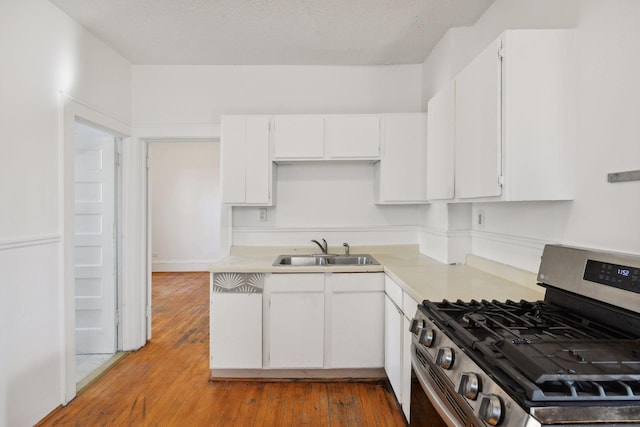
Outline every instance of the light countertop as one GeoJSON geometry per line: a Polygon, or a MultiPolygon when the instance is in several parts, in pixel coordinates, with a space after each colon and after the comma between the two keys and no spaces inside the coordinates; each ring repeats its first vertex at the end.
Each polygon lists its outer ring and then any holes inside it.
{"type": "MultiPolygon", "coordinates": [[[[535,274],[477,257],[469,257],[466,265],[450,265],[442,263],[419,253],[417,245],[404,246],[376,246],[352,248],[351,254],[371,254],[381,265],[345,266],[272,266],[278,255],[308,254],[314,248],[284,248],[280,247],[240,248],[232,248],[232,255],[211,266],[210,271],[214,273],[223,272],[303,273],[385,272],[413,298],[418,301],[428,299],[433,301],[461,299],[467,301],[473,299],[521,300],[538,300],[544,298],[544,289],[535,284],[535,274]]],[[[330,247],[330,252],[342,253],[342,247],[333,251],[330,247]]]]}

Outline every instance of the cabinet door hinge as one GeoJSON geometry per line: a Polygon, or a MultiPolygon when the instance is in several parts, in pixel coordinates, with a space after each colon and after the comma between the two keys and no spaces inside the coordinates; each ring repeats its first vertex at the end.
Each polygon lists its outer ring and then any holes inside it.
{"type": "Polygon", "coordinates": [[[116,168],[120,167],[121,165],[121,154],[118,152],[116,152],[115,155],[114,163],[116,168]]]}
{"type": "Polygon", "coordinates": [[[504,177],[503,175],[499,175],[498,178],[498,185],[499,187],[503,187],[504,185],[504,177]]]}
{"type": "Polygon", "coordinates": [[[499,60],[503,60],[504,56],[504,51],[502,47],[499,47],[498,52],[498,56],[499,60]]]}
{"type": "Polygon", "coordinates": [[[115,313],[115,325],[118,326],[120,325],[121,321],[120,310],[116,310],[115,313]]]}

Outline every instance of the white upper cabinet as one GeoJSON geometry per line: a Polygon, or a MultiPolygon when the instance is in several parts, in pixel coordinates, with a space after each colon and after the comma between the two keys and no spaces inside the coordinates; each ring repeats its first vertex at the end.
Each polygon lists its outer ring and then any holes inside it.
{"type": "Polygon", "coordinates": [[[479,198],[489,200],[523,201],[530,200],[571,200],[574,196],[576,127],[576,100],[575,33],[571,30],[514,30],[506,32],[470,63],[455,79],[455,199],[479,198]]]}
{"type": "Polygon", "coordinates": [[[336,115],[302,116],[273,116],[274,160],[279,161],[330,160],[353,159],[369,160],[379,158],[380,132],[380,119],[378,115],[336,115]]]}
{"type": "Polygon", "coordinates": [[[454,195],[454,154],[455,132],[455,81],[450,81],[446,88],[434,96],[428,103],[427,132],[427,200],[452,199],[454,195]]]}
{"type": "Polygon", "coordinates": [[[427,130],[427,115],[422,113],[413,113],[409,114],[388,114],[382,116],[382,145],[380,161],[375,166],[376,203],[381,204],[422,203],[426,202],[426,152],[427,130]]]}
{"type": "Polygon", "coordinates": [[[269,117],[222,116],[221,150],[222,188],[222,199],[224,204],[233,205],[272,205],[272,199],[271,195],[273,174],[270,156],[269,133],[269,117]]]}
{"type": "Polygon", "coordinates": [[[324,156],[324,118],[317,116],[276,116],[273,120],[274,130],[274,159],[322,159],[324,156]]]}
{"type": "Polygon", "coordinates": [[[500,111],[501,107],[501,62],[499,56],[501,41],[493,43],[469,64],[455,79],[455,195],[460,198],[496,196],[501,194],[501,186],[499,180],[501,173],[500,157],[501,153],[500,111]]]}
{"type": "Polygon", "coordinates": [[[380,118],[376,115],[335,115],[325,117],[325,148],[327,156],[334,159],[358,159],[379,158],[380,131],[380,118]]]}

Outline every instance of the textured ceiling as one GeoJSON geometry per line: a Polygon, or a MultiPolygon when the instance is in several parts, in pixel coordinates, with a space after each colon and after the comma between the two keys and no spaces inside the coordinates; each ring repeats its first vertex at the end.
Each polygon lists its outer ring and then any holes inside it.
{"type": "Polygon", "coordinates": [[[49,0],[54,4],[129,60],[134,64],[245,65],[361,65],[421,63],[449,27],[472,25],[494,0],[49,0]]]}

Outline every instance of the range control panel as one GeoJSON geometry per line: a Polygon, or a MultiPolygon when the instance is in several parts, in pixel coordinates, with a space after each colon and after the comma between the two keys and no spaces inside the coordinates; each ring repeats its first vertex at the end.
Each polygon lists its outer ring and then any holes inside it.
{"type": "Polygon", "coordinates": [[[640,268],[638,268],[588,259],[585,268],[583,279],[588,281],[606,285],[638,293],[640,293],[640,268]]]}

